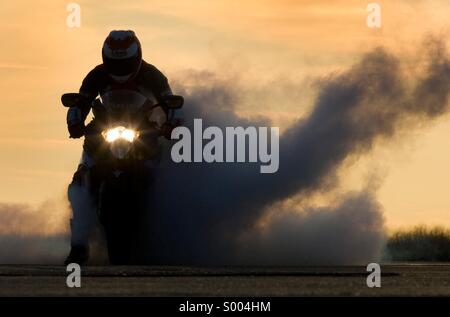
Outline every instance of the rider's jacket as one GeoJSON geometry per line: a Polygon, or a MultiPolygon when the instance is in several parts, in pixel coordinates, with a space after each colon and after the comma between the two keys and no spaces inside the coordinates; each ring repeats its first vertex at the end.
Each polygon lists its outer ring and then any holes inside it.
{"type": "MultiPolygon", "coordinates": [[[[89,98],[89,104],[99,95],[103,94],[109,90],[114,89],[130,89],[138,91],[146,96],[150,99],[159,102],[163,96],[167,95],[172,93],[166,77],[154,66],[142,60],[142,64],[138,73],[133,79],[125,83],[116,83],[107,73],[102,63],[91,70],[83,81],[79,92],[89,98]]],[[[85,119],[90,109],[87,107],[83,113],[83,119],[85,119]]]]}
{"type": "MultiPolygon", "coordinates": [[[[164,96],[172,94],[167,78],[154,66],[142,60],[142,64],[138,73],[134,78],[125,83],[117,83],[107,73],[103,64],[98,65],[92,70],[88,74],[83,81],[79,92],[88,98],[88,103],[81,109],[70,108],[68,114],[68,122],[70,126],[70,117],[77,121],[84,122],[88,115],[91,109],[91,104],[97,97],[111,90],[119,90],[123,89],[130,90],[135,90],[139,92],[155,103],[159,103],[164,96]]],[[[95,138],[86,137],[83,147],[88,153],[93,151],[96,146],[95,138]]],[[[96,129],[95,111],[94,113],[94,119],[87,125],[87,129],[96,129]]]]}

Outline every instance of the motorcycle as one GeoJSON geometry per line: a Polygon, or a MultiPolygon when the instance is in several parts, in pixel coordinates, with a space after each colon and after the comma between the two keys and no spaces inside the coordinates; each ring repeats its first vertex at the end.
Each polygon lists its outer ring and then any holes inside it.
{"type": "MultiPolygon", "coordinates": [[[[86,127],[84,131],[85,142],[84,149],[95,162],[94,166],[90,169],[90,180],[93,193],[97,198],[97,208],[98,218],[104,229],[109,259],[112,264],[129,264],[137,262],[136,249],[139,243],[140,226],[146,209],[146,192],[151,183],[150,169],[145,165],[159,154],[158,136],[161,136],[164,123],[172,120],[174,110],[183,107],[184,100],[182,96],[172,95],[164,97],[161,103],[152,100],[140,93],[133,90],[112,90],[102,95],[91,103],[94,119],[86,127]]],[[[78,107],[81,111],[86,106],[87,100],[83,95],[76,93],[66,93],[61,96],[62,104],[66,107],[78,107]]]]}

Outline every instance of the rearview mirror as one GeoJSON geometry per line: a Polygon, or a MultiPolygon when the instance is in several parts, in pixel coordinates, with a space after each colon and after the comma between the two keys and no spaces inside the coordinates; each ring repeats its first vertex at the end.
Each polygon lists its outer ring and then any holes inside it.
{"type": "Polygon", "coordinates": [[[66,107],[77,107],[86,105],[87,101],[86,97],[78,93],[66,93],[61,96],[61,100],[62,104],[66,107]]]}
{"type": "Polygon", "coordinates": [[[182,107],[184,103],[184,99],[182,96],[176,95],[169,95],[164,97],[164,101],[168,108],[171,109],[178,109],[182,107]]]}

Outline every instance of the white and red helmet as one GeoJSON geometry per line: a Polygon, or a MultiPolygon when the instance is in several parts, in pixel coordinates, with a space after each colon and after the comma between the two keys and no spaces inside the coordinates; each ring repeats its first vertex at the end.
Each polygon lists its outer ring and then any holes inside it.
{"type": "Polygon", "coordinates": [[[122,30],[115,30],[110,32],[104,43],[102,50],[102,55],[103,63],[109,75],[116,81],[122,83],[127,81],[135,76],[139,71],[142,61],[142,57],[141,44],[133,31],[129,30],[126,31],[122,30]]]}

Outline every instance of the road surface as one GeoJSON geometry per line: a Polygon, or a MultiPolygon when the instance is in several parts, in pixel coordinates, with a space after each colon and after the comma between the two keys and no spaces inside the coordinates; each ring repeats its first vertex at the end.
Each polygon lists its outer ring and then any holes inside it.
{"type": "Polygon", "coordinates": [[[275,268],[253,267],[215,267],[211,268],[171,266],[139,266],[127,267],[99,266],[81,267],[81,288],[67,288],[66,283],[66,268],[62,266],[12,265],[0,265],[0,296],[239,296],[409,296],[450,296],[450,264],[387,264],[382,266],[381,288],[368,288],[366,284],[367,271],[365,267],[297,267],[275,268]]]}

